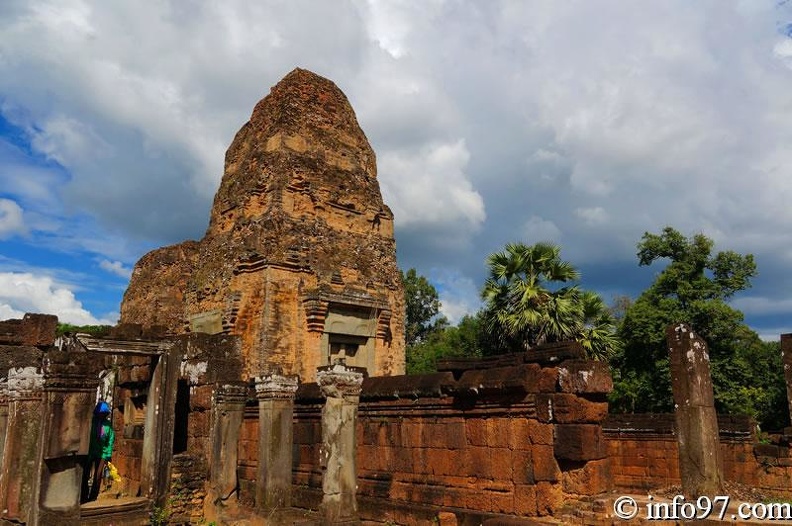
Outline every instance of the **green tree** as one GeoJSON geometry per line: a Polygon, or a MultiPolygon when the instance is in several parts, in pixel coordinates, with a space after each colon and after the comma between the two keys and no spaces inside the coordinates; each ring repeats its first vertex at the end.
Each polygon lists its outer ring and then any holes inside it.
{"type": "Polygon", "coordinates": [[[743,324],[743,314],[726,303],[735,293],[748,288],[757,271],[753,256],[726,251],[713,255],[713,241],[702,234],[687,238],[672,227],[666,227],[661,234],[645,233],[638,245],[638,259],[641,266],[651,265],[659,260],[667,260],[668,264],[636,301],[627,307],[618,333],[625,346],[612,360],[615,386],[611,398],[611,409],[617,411],[671,411],[673,407],[665,330],[671,323],[688,322],[708,344],[717,409],[722,412],[747,413],[769,423],[778,375],[769,372],[772,358],[756,333],[743,324]]]}
{"type": "Polygon", "coordinates": [[[424,276],[418,274],[416,269],[412,268],[405,272],[401,272],[402,281],[404,285],[406,310],[405,340],[408,347],[422,342],[432,333],[447,325],[447,320],[440,313],[441,304],[437,290],[424,276]]]}
{"type": "Polygon", "coordinates": [[[582,314],[582,326],[574,337],[579,341],[590,358],[600,360],[607,360],[617,351],[621,348],[621,341],[617,335],[617,329],[612,311],[605,304],[601,297],[597,293],[590,291],[581,291],[579,299],[579,303],[582,314]]]}
{"type": "Polygon", "coordinates": [[[506,244],[505,250],[491,254],[486,261],[490,272],[481,293],[485,301],[485,329],[492,339],[492,350],[500,352],[531,348],[542,343],[570,339],[580,341],[592,358],[607,358],[619,344],[610,312],[596,293],[582,290],[574,283],[581,276],[571,263],[561,260],[559,247],[549,243],[526,245],[522,243],[506,244]]]}
{"type": "Polygon", "coordinates": [[[481,320],[479,315],[465,315],[456,326],[447,326],[439,330],[432,332],[426,340],[408,348],[407,357],[407,374],[431,373],[437,371],[437,361],[444,358],[459,357],[482,357],[481,336],[482,332],[480,328],[481,320]]]}

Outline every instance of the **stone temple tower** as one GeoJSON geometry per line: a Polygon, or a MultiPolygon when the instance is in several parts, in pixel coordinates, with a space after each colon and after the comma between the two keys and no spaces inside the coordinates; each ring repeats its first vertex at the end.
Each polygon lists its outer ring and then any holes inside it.
{"type": "Polygon", "coordinates": [[[271,93],[257,104],[249,121],[239,130],[226,154],[224,174],[212,208],[209,226],[203,239],[159,249],[144,256],[136,265],[121,307],[121,322],[164,327],[168,333],[202,332],[240,335],[248,376],[279,370],[286,374],[299,374],[304,381],[314,380],[316,368],[343,357],[348,365],[366,367],[370,375],[391,375],[404,373],[404,294],[396,261],[392,211],[383,203],[376,176],[376,158],[345,95],[333,82],[308,71],[296,68],[271,89],[271,93]]]}

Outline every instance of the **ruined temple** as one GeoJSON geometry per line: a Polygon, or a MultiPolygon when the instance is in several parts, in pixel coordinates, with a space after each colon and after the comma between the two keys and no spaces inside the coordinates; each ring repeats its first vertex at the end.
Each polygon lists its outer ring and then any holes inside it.
{"type": "MultiPolygon", "coordinates": [[[[133,526],[168,524],[290,524],[348,526],[364,524],[510,525],[557,524],[624,524],[616,494],[650,494],[631,509],[647,510],[654,493],[679,485],[688,498],[722,491],[703,489],[703,483],[740,483],[790,499],[792,472],[792,427],[768,443],[760,443],[751,417],[715,415],[706,344],[684,323],[669,327],[667,335],[677,415],[608,415],[607,396],[614,386],[607,363],[589,360],[578,342],[559,342],[505,355],[439,360],[436,373],[403,376],[403,293],[395,263],[391,213],[380,198],[372,152],[344,95],[333,83],[304,70],[294,70],[259,104],[228,150],[225,172],[205,238],[153,251],[138,262],[122,308],[123,322],[104,335],[57,334],[57,317],[34,313],[0,323],[0,525],[133,526]],[[112,457],[120,478],[103,487],[98,500],[85,502],[82,481],[88,454],[92,411],[98,399],[110,404],[116,441],[112,457]]],[[[792,333],[781,336],[783,361],[792,364],[792,333]]]]}
{"type": "Polygon", "coordinates": [[[212,207],[209,225],[204,238],[154,250],[137,262],[121,307],[121,322],[161,328],[172,335],[194,332],[240,336],[246,375],[254,376],[275,370],[312,380],[318,367],[343,357],[348,365],[365,367],[372,376],[404,373],[404,292],[396,262],[392,212],[383,202],[377,179],[375,156],[347,98],[333,82],[303,69],[294,69],[256,105],[249,121],[240,129],[226,153],[224,174],[212,207]]]}

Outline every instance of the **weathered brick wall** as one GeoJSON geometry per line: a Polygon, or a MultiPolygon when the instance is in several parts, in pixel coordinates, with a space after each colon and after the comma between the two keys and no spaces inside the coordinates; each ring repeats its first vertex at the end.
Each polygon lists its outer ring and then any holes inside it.
{"type": "MultiPolygon", "coordinates": [[[[607,413],[606,395],[612,384],[606,365],[582,360],[549,360],[544,363],[525,363],[535,356],[520,354],[488,361],[446,364],[448,371],[429,375],[368,378],[363,384],[357,430],[358,494],[362,517],[370,520],[408,522],[408,514],[421,511],[429,517],[441,510],[452,510],[462,514],[500,514],[526,516],[549,515],[560,508],[565,497],[596,495],[609,489],[611,474],[601,423],[607,413]]],[[[303,384],[298,391],[294,413],[293,478],[296,504],[313,508],[321,497],[321,410],[323,402],[317,384],[303,384]]],[[[239,458],[242,494],[252,495],[255,472],[255,454],[246,453],[239,458]]],[[[257,450],[257,412],[247,411],[240,448],[251,453],[257,450]]]]}
{"type": "MultiPolygon", "coordinates": [[[[678,461],[678,446],[673,432],[674,418],[673,414],[647,415],[610,415],[603,425],[615,487],[631,491],[642,491],[680,484],[678,461]]],[[[733,417],[720,415],[719,420],[720,437],[725,480],[738,482],[775,495],[789,497],[792,493],[792,449],[789,445],[758,444],[754,431],[755,425],[748,417],[733,417]]]]}
{"type": "Polygon", "coordinates": [[[118,471],[121,481],[113,483],[113,492],[117,492],[131,496],[139,496],[140,490],[143,444],[142,437],[138,439],[132,438],[125,438],[123,434],[124,430],[123,415],[116,407],[114,411],[113,423],[116,439],[113,452],[112,461],[118,471]]]}
{"type": "Polygon", "coordinates": [[[212,442],[215,423],[212,414],[216,401],[217,389],[241,376],[241,364],[238,339],[222,335],[211,335],[195,334],[177,339],[182,359],[177,387],[174,444],[175,453],[171,466],[171,476],[168,506],[168,511],[171,522],[179,524],[205,524],[205,503],[208,493],[207,483],[212,461],[212,442]]]}
{"type": "Polygon", "coordinates": [[[204,500],[207,496],[206,483],[209,471],[208,466],[210,455],[210,419],[213,390],[213,385],[188,385],[188,396],[186,401],[189,409],[185,415],[187,427],[186,446],[185,450],[173,456],[167,514],[172,524],[200,524],[204,522],[204,500]]]}
{"type": "Polygon", "coordinates": [[[170,495],[168,502],[167,516],[171,524],[204,524],[204,500],[206,496],[205,483],[208,469],[205,458],[198,455],[182,454],[173,456],[170,495]]]}

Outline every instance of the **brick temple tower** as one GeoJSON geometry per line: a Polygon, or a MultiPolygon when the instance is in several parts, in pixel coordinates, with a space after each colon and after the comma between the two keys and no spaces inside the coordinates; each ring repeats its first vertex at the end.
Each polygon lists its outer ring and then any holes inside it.
{"type": "Polygon", "coordinates": [[[334,83],[307,70],[295,69],[273,87],[269,95],[257,104],[249,121],[239,130],[226,154],[224,175],[214,201],[205,238],[158,249],[144,256],[136,265],[121,307],[121,322],[165,327],[168,333],[202,332],[240,335],[246,375],[253,376],[276,369],[288,374],[299,374],[304,381],[313,380],[317,367],[343,357],[348,365],[366,367],[370,375],[391,375],[404,373],[404,295],[396,260],[392,212],[383,202],[376,176],[376,157],[346,97],[334,83]]]}

